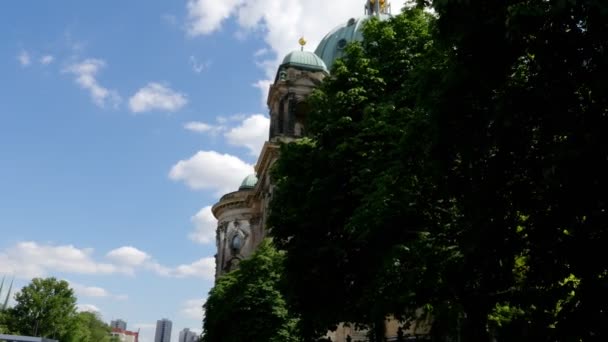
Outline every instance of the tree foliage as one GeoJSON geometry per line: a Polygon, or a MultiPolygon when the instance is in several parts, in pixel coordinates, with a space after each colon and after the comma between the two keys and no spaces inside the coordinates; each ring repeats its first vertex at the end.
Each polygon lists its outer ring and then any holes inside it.
{"type": "Polygon", "coordinates": [[[76,317],[76,298],[73,291],[67,282],[53,278],[35,278],[15,295],[16,304],[10,311],[12,318],[14,329],[27,336],[36,336],[45,337],[62,340],[68,340],[74,318],[76,317]]]}
{"type": "Polygon", "coordinates": [[[309,139],[284,146],[273,173],[278,186],[271,205],[270,231],[278,246],[287,251],[286,268],[290,301],[302,316],[303,330],[311,335],[320,334],[340,322],[350,322],[379,327],[378,335],[383,335],[384,318],[388,313],[411,318],[414,309],[421,303],[420,298],[429,297],[438,270],[425,270],[419,260],[432,251],[439,258],[444,258],[444,252],[429,249],[436,238],[428,235],[428,223],[437,213],[431,210],[434,190],[427,173],[428,143],[432,136],[424,109],[419,104],[431,100],[433,82],[438,78],[446,56],[433,44],[434,18],[418,9],[411,9],[385,22],[370,19],[364,32],[365,40],[362,45],[354,44],[348,47],[346,59],[336,62],[332,74],[310,98],[309,139]],[[427,295],[416,297],[411,296],[413,288],[427,287],[427,295]],[[419,276],[425,272],[435,274],[421,281],[419,276]]]}
{"type": "Polygon", "coordinates": [[[16,306],[0,313],[0,333],[6,333],[40,337],[45,337],[67,342],[113,342],[117,340],[110,335],[111,328],[99,317],[98,313],[76,311],[76,298],[73,291],[67,282],[53,278],[35,278],[25,287],[15,295],[16,306]]]}
{"type": "Polygon", "coordinates": [[[269,342],[296,341],[294,333],[295,321],[286,308],[286,304],[279,289],[279,283],[283,267],[283,254],[276,251],[269,241],[264,241],[250,258],[241,262],[238,269],[220,277],[212,289],[204,306],[205,314],[203,325],[204,331],[202,338],[202,342],[229,342],[252,341],[269,342]]]}
{"type": "Polygon", "coordinates": [[[608,4],[598,0],[513,1],[503,2],[438,0],[431,2],[438,18],[412,8],[384,23],[373,19],[366,25],[363,44],[349,46],[345,60],[336,62],[332,74],[310,98],[311,113],[307,123],[308,138],[283,146],[273,174],[278,186],[271,204],[270,231],[278,248],[286,251],[287,300],[301,316],[301,327],[306,336],[317,336],[339,322],[352,322],[375,326],[388,314],[412,320],[414,308],[426,307],[434,318],[433,335],[440,339],[460,333],[466,341],[489,341],[490,335],[503,340],[586,340],[608,335],[607,258],[602,258],[608,238],[606,203],[608,160],[608,88],[603,83],[608,71],[608,4]]]}
{"type": "Polygon", "coordinates": [[[79,312],[76,316],[72,323],[71,332],[69,336],[69,341],[78,342],[111,342],[118,341],[119,339],[110,335],[111,329],[109,325],[102,321],[97,313],[89,312],[79,312]]]}

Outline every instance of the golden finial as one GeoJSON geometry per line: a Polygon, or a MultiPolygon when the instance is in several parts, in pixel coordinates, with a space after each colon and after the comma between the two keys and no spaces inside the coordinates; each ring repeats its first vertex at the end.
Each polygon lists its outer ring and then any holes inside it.
{"type": "Polygon", "coordinates": [[[298,42],[299,42],[300,47],[301,45],[301,49],[303,52],[303,49],[307,42],[304,38],[305,37],[301,37],[298,42]]]}

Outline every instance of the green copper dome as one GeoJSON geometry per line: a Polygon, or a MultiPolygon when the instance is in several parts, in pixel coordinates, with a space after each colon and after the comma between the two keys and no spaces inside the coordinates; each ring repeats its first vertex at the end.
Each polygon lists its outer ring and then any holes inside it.
{"type": "MultiPolygon", "coordinates": [[[[319,44],[314,53],[322,59],[329,70],[330,70],[335,60],[344,56],[344,49],[348,43],[355,41],[363,41],[363,36],[362,31],[363,25],[367,20],[376,15],[367,15],[357,18],[351,18],[344,24],[337,27],[325,36],[319,44]]],[[[381,20],[385,20],[391,17],[387,14],[382,14],[377,16],[381,20]]]]}
{"type": "Polygon", "coordinates": [[[293,67],[300,68],[308,70],[317,71],[323,71],[327,72],[328,70],[323,60],[318,56],[314,53],[309,51],[293,51],[286,55],[279,69],[283,69],[286,67],[293,67]]]}
{"type": "Polygon", "coordinates": [[[254,188],[255,188],[256,185],[258,180],[257,176],[255,174],[251,174],[244,179],[239,188],[239,191],[244,190],[250,190],[254,188]]]}

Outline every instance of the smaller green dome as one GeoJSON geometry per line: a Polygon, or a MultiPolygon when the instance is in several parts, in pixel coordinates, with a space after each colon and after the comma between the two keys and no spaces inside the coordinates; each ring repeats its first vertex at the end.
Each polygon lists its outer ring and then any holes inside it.
{"type": "Polygon", "coordinates": [[[255,174],[251,174],[244,179],[239,188],[239,191],[244,190],[249,190],[253,189],[256,185],[258,180],[257,176],[255,174]]]}
{"type": "Polygon", "coordinates": [[[317,71],[323,71],[328,72],[327,68],[324,61],[318,56],[314,53],[309,51],[293,51],[286,55],[279,69],[283,69],[285,67],[293,67],[300,68],[308,70],[317,71]]]}

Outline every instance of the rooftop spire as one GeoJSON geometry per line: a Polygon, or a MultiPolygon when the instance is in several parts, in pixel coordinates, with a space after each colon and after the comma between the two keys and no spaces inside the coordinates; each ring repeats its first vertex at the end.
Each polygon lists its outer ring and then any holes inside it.
{"type": "Polygon", "coordinates": [[[2,281],[0,284],[0,295],[2,294],[3,286],[4,286],[5,278],[7,276],[3,276],[2,281]]]}
{"type": "Polygon", "coordinates": [[[2,307],[1,310],[2,311],[6,310],[12,289],[14,280],[14,277],[11,281],[11,283],[8,292],[6,296],[6,298],[2,307]]]}

